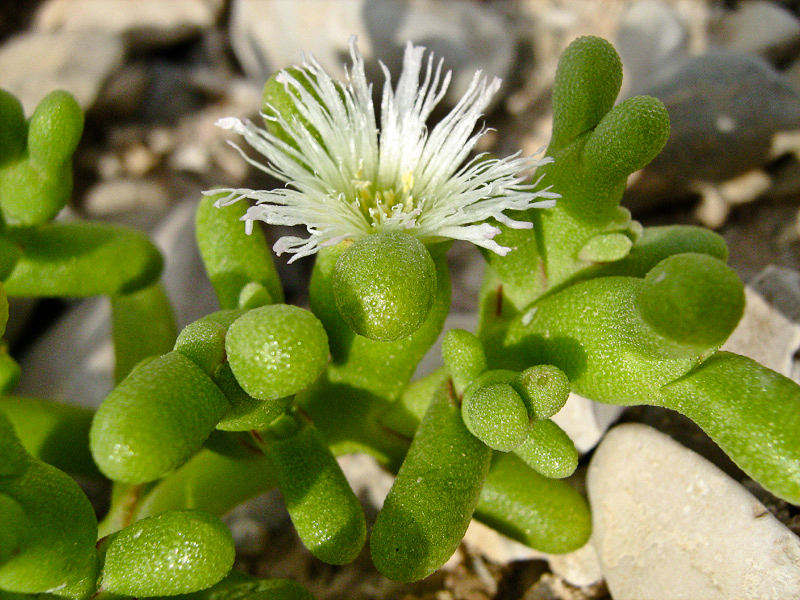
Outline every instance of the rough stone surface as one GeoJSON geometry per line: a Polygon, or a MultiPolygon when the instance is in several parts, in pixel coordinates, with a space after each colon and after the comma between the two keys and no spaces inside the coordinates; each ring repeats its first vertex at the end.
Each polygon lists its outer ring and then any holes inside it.
{"type": "Polygon", "coordinates": [[[596,548],[611,595],[616,600],[681,599],[704,600],[728,600],[732,598],[784,599],[797,598],[800,587],[800,540],[779,522],[746,490],[705,460],[666,436],[644,425],[628,424],[612,429],[597,449],[588,470],[588,490],[593,512],[593,534],[591,543],[596,548]]]}
{"type": "Polygon", "coordinates": [[[72,93],[84,110],[92,106],[107,78],[123,63],[123,45],[119,36],[98,30],[94,31],[40,33],[32,32],[22,34],[0,46],[0,87],[9,91],[18,97],[28,115],[46,94],[56,89],[63,89],[72,93]]]}

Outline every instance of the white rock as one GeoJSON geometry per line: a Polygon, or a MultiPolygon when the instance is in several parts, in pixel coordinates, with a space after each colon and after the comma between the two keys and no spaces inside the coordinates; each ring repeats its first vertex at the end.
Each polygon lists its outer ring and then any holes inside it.
{"type": "Polygon", "coordinates": [[[25,33],[6,42],[0,47],[0,88],[6,89],[19,98],[27,114],[31,113],[46,94],[57,89],[67,90],[73,94],[82,108],[86,109],[92,106],[107,78],[123,63],[123,45],[119,36],[100,31],[81,31],[83,32],[25,33]]]}
{"type": "MultiPolygon", "coordinates": [[[[507,537],[473,518],[469,525],[462,542],[471,554],[480,554],[496,564],[507,564],[514,561],[540,558],[547,559],[546,555],[507,537]]],[[[458,562],[462,556],[457,553],[451,559],[452,563],[458,562]]]]}
{"type": "Polygon", "coordinates": [[[597,552],[591,544],[587,543],[582,547],[571,553],[547,556],[548,562],[553,572],[558,575],[571,585],[577,587],[585,587],[598,584],[603,581],[603,575],[597,552]]]}
{"type": "Polygon", "coordinates": [[[371,456],[364,454],[348,454],[341,456],[337,459],[351,487],[360,501],[375,513],[380,509],[394,481],[394,476],[387,471],[371,456]]]}
{"type": "Polygon", "coordinates": [[[358,38],[359,48],[366,60],[368,77],[382,85],[383,76],[375,61],[382,60],[394,75],[398,74],[406,41],[424,45],[444,60],[445,68],[455,71],[446,101],[452,101],[462,95],[476,71],[481,70],[489,77],[507,77],[514,62],[514,40],[504,19],[489,7],[459,0],[413,0],[409,2],[390,0],[340,0],[334,3],[314,0],[234,0],[231,9],[230,35],[232,47],[246,74],[256,85],[261,86],[275,71],[301,63],[303,52],[312,54],[327,71],[339,77],[344,77],[343,64],[349,61],[348,39],[355,34],[358,38]]]}
{"type": "Polygon", "coordinates": [[[343,63],[348,56],[347,43],[351,35],[357,35],[362,55],[372,56],[370,38],[360,19],[364,2],[360,0],[339,0],[336,4],[315,2],[311,0],[294,0],[290,2],[267,0],[234,0],[231,5],[230,28],[231,45],[238,60],[248,77],[259,86],[277,70],[301,63],[303,53],[311,53],[328,72],[339,77],[344,77],[343,63]]]}
{"type": "Polygon", "coordinates": [[[800,539],[780,523],[746,490],[710,463],[660,432],[640,424],[627,424],[612,429],[597,449],[588,470],[588,490],[593,516],[593,533],[591,542],[597,551],[610,592],[615,600],[667,600],[671,599],[724,600],[739,598],[779,599],[800,598],[800,539]]]}
{"type": "Polygon", "coordinates": [[[598,403],[571,392],[565,405],[552,419],[557,424],[566,432],[573,441],[579,453],[584,454],[595,447],[607,430],[619,417],[624,410],[622,406],[598,403]]]}
{"type": "Polygon", "coordinates": [[[216,23],[224,4],[224,0],[182,0],[166,2],[162,0],[138,0],[134,2],[127,0],[49,0],[41,6],[35,17],[35,27],[46,32],[62,31],[81,32],[88,30],[100,30],[116,34],[124,34],[128,47],[138,48],[156,46],[179,42],[216,23]]]}

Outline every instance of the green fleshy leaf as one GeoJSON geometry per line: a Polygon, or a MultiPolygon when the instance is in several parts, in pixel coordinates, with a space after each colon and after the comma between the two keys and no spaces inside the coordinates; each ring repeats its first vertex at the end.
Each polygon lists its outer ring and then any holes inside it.
{"type": "Polygon", "coordinates": [[[450,378],[449,374],[446,369],[440,368],[426,376],[411,382],[405,389],[398,400],[382,415],[380,420],[383,425],[411,440],[420,424],[435,394],[450,378]]]}
{"type": "Polygon", "coordinates": [[[13,498],[1,492],[0,493],[0,566],[20,550],[20,546],[24,535],[24,523],[25,515],[22,506],[13,498]]]}
{"type": "Polygon", "coordinates": [[[598,37],[585,36],[573,41],[561,55],[556,73],[553,92],[553,121],[552,146],[562,146],[581,134],[594,128],[612,107],[620,90],[622,79],[622,64],[616,52],[609,42],[598,37]]]}
{"type": "Polygon", "coordinates": [[[112,480],[133,484],[154,481],[185,463],[198,449],[230,407],[223,393],[195,363],[178,352],[170,352],[137,368],[109,394],[95,415],[90,433],[90,445],[95,461],[102,472],[112,480]]]}
{"type": "Polygon", "coordinates": [[[17,435],[26,451],[40,460],[70,474],[93,478],[102,477],[93,460],[89,448],[89,432],[94,412],[78,406],[35,398],[14,396],[0,397],[0,412],[4,413],[13,424],[17,435]]]}
{"type": "Polygon", "coordinates": [[[463,537],[478,501],[480,491],[487,474],[492,451],[466,429],[459,410],[449,395],[447,387],[443,385],[433,399],[373,527],[370,542],[373,563],[382,574],[395,581],[408,582],[422,579],[441,567],[455,551],[463,537]]]}
{"type": "Polygon", "coordinates": [[[28,154],[31,160],[40,166],[51,165],[57,165],[70,159],[76,148],[83,132],[84,118],[82,110],[73,96],[69,92],[58,90],[50,93],[44,97],[35,109],[28,125],[28,154]]]}
{"type": "Polygon", "coordinates": [[[101,547],[104,557],[100,589],[101,593],[146,597],[183,594],[205,589],[221,581],[229,572],[234,562],[235,550],[232,536],[223,522],[211,514],[196,510],[178,510],[143,519],[110,536],[101,547]]]}
{"type": "Polygon", "coordinates": [[[627,256],[634,244],[629,237],[622,233],[604,233],[593,237],[581,248],[578,254],[579,259],[584,261],[596,263],[601,263],[618,261],[627,256]]]}
{"type": "Polygon", "coordinates": [[[483,372],[464,392],[461,408],[462,416],[467,429],[476,437],[493,449],[505,452],[511,451],[522,443],[526,439],[530,422],[528,410],[523,400],[511,384],[518,377],[514,371],[495,370],[483,372]]]}
{"type": "Polygon", "coordinates": [[[23,106],[16,97],[8,91],[0,89],[0,168],[9,161],[20,158],[25,150],[27,130],[23,106]]]}
{"type": "Polygon", "coordinates": [[[588,541],[591,531],[591,514],[586,500],[566,481],[548,478],[535,472],[513,453],[505,454],[495,453],[474,517],[510,538],[543,552],[558,554],[577,550],[588,541]]]}
{"type": "Polygon", "coordinates": [[[278,304],[266,306],[249,311],[234,322],[228,329],[225,346],[230,366],[240,385],[249,395],[262,400],[273,400],[294,394],[307,387],[317,379],[327,364],[329,351],[327,334],[321,323],[311,312],[291,305],[278,304]]]}
{"type": "Polygon", "coordinates": [[[482,373],[486,370],[486,359],[483,347],[478,337],[467,331],[459,329],[454,329],[447,332],[442,342],[442,354],[444,362],[452,378],[456,391],[459,395],[463,394],[466,388],[482,373]]]}
{"type": "Polygon", "coordinates": [[[25,250],[4,285],[8,295],[36,297],[110,295],[130,293],[152,285],[160,276],[163,265],[161,254],[145,235],[137,231],[109,224],[88,222],[51,223],[31,228],[8,228],[8,237],[25,250]]]}
{"type": "Polygon", "coordinates": [[[694,367],[702,351],[689,349],[676,355],[673,342],[655,334],[639,315],[635,302],[643,283],[641,279],[630,277],[603,277],[580,282],[544,297],[512,321],[502,338],[491,344],[485,344],[489,365],[522,370],[533,364],[551,364],[565,372],[574,391],[596,401],[625,405],[649,404],[663,385],[685,374],[694,367]]]}
{"type": "Polygon", "coordinates": [[[708,229],[696,226],[678,225],[654,226],[645,228],[627,256],[616,262],[597,265],[588,269],[584,272],[587,277],[622,275],[637,277],[643,277],[661,261],[675,254],[689,253],[705,254],[726,261],[728,257],[727,245],[720,235],[708,229]]]}
{"type": "Polygon", "coordinates": [[[240,296],[247,285],[253,282],[261,284],[268,293],[270,302],[283,302],[283,291],[264,233],[256,226],[249,236],[245,231],[245,226],[241,219],[247,209],[247,203],[241,202],[218,208],[213,205],[219,196],[207,196],[198,205],[195,222],[197,244],[210,280],[213,286],[222,309],[240,308],[240,296]]]}
{"type": "Polygon", "coordinates": [[[353,561],[362,549],[366,538],[366,522],[362,508],[331,451],[312,424],[298,415],[286,415],[270,427],[264,445],[267,455],[274,466],[278,481],[278,485],[292,521],[303,543],[314,556],[327,563],[341,565],[353,561]]]}
{"type": "Polygon", "coordinates": [[[21,369],[18,363],[8,354],[8,350],[4,343],[0,343],[0,395],[7,394],[11,392],[17,385],[21,377],[21,369]]]}
{"type": "Polygon", "coordinates": [[[659,153],[666,143],[670,132],[669,116],[665,107],[661,101],[655,98],[646,96],[638,96],[625,100],[607,113],[595,129],[585,145],[583,157],[595,180],[613,182],[626,178],[635,171],[645,166],[659,153]]]}
{"type": "Polygon", "coordinates": [[[0,492],[12,500],[24,512],[24,519],[15,533],[16,547],[4,562],[0,562],[0,589],[11,592],[35,594],[57,590],[59,595],[77,600],[84,600],[94,592],[97,572],[97,558],[95,550],[97,535],[97,523],[92,506],[75,481],[63,472],[32,457],[26,453],[16,436],[7,417],[0,410],[0,492]]]}
{"type": "Polygon", "coordinates": [[[12,272],[17,261],[21,255],[21,247],[16,243],[4,235],[0,235],[0,281],[5,281],[12,272]]]}
{"type": "Polygon", "coordinates": [[[294,397],[289,396],[267,400],[256,399],[245,392],[238,383],[229,364],[224,364],[215,375],[215,382],[225,395],[231,405],[230,409],[217,425],[217,429],[224,431],[243,431],[258,430],[266,428],[277,418],[283,414],[294,397]]]}
{"type": "Polygon", "coordinates": [[[22,109],[6,93],[0,103],[0,118],[8,118],[10,122],[5,125],[9,137],[6,148],[0,152],[0,209],[6,222],[15,225],[29,226],[43,223],[53,218],[68,203],[72,190],[72,176],[71,157],[75,150],[83,130],[83,114],[77,102],[67,91],[54,91],[47,95],[36,108],[28,124],[20,123],[22,109]]]}
{"type": "Polygon", "coordinates": [[[793,504],[800,505],[800,385],[746,357],[720,351],[688,374],[664,387],[652,402],[681,412],[696,423],[751,477],[775,495],[793,504]]]}
{"type": "Polygon", "coordinates": [[[335,453],[367,452],[383,464],[398,468],[409,442],[399,436],[388,436],[378,420],[399,397],[412,377],[417,366],[440,334],[449,310],[450,300],[450,282],[445,252],[449,245],[445,243],[430,247],[437,271],[436,298],[425,323],[412,335],[393,342],[379,342],[355,335],[342,318],[334,300],[332,280],[336,261],[345,248],[344,244],[325,248],[318,254],[310,284],[310,302],[313,312],[319,317],[328,333],[331,351],[331,361],[323,376],[310,388],[297,396],[296,401],[311,417],[335,453]]]}
{"type": "Polygon", "coordinates": [[[227,360],[225,349],[225,338],[227,334],[227,327],[210,318],[205,317],[187,325],[177,337],[173,349],[190,359],[208,375],[212,377],[227,360]]]}
{"type": "Polygon", "coordinates": [[[679,344],[705,350],[721,345],[733,331],[743,314],[745,301],[743,284],[734,271],[719,259],[702,254],[686,253],[672,256],[662,261],[649,272],[636,299],[636,306],[643,320],[659,334],[679,344]]]}
{"type": "Polygon", "coordinates": [[[115,353],[115,382],[121,382],[139,362],[148,356],[161,355],[171,350],[177,333],[171,303],[163,288],[159,283],[129,294],[111,296],[111,322],[115,353]]]}
{"type": "Polygon", "coordinates": [[[564,405],[568,398],[570,390],[569,380],[563,371],[552,365],[536,365],[523,370],[511,384],[520,395],[528,408],[531,419],[547,419],[557,413],[564,405]]]}
{"type": "Polygon", "coordinates": [[[577,467],[579,456],[574,444],[567,434],[555,423],[549,419],[535,421],[531,426],[527,439],[514,450],[514,454],[521,458],[527,465],[545,477],[560,479],[572,475],[577,467]]]}

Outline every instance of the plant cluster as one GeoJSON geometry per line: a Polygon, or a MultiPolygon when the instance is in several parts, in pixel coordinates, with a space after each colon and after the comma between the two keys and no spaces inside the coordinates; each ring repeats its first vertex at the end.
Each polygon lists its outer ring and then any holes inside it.
{"type": "Polygon", "coordinates": [[[279,488],[299,537],[315,558],[344,565],[361,553],[368,536],[364,512],[335,459],[344,453],[367,452],[397,476],[369,535],[370,556],[382,575],[406,583],[433,574],[455,551],[473,516],[510,537],[545,552],[565,553],[583,546],[591,531],[590,508],[566,479],[577,467],[578,455],[568,435],[551,420],[571,390],[599,402],[677,409],[700,425],[743,470],[778,497],[800,504],[800,386],[743,356],[718,351],[743,314],[743,285],[726,263],[726,246],[714,232],[691,226],[643,227],[619,204],[627,177],[658,154],[669,134],[668,113],[654,98],[636,97],[615,105],[621,82],[620,60],[607,41],[580,37],[563,54],[555,77],[553,138],[535,177],[549,187],[539,192],[513,173],[523,162],[480,157],[459,168],[477,137],[471,132],[493,88],[477,82],[441,124],[428,133],[423,124],[441,97],[440,70],[429,63],[420,87],[421,49],[410,47],[397,89],[384,88],[378,149],[370,88],[358,78],[360,55],[354,50],[352,82],[335,82],[313,63],[283,73],[265,86],[264,129],[232,119],[221,124],[243,135],[270,160],[263,168],[289,182],[283,191],[224,190],[210,193],[197,206],[196,240],[221,309],[190,324],[176,336],[168,300],[159,284],[162,258],[145,236],[121,227],[97,223],[51,221],[71,195],[70,162],[82,130],[82,114],[70,95],[54,91],[26,121],[15,97],[0,93],[0,277],[3,283],[3,324],[7,318],[6,296],[109,296],[112,308],[117,385],[95,413],[57,403],[11,395],[19,370],[6,352],[0,364],[0,598],[310,598],[308,591],[288,580],[258,580],[232,569],[235,551],[231,534],[218,516],[267,489],[279,488]],[[453,329],[444,336],[442,369],[413,382],[414,369],[442,331],[449,308],[448,238],[469,239],[483,247],[486,269],[475,333],[453,329]],[[310,310],[286,304],[266,239],[252,221],[307,224],[309,237],[279,240],[278,250],[317,255],[309,288],[310,310]],[[111,508],[99,524],[86,496],[67,473],[113,480],[111,508]],[[255,208],[234,201],[255,197],[255,208]]]}

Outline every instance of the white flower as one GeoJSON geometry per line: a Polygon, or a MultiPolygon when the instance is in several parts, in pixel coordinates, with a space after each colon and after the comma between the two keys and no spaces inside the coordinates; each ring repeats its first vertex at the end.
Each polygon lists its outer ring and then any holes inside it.
{"type": "Polygon", "coordinates": [[[401,75],[393,90],[388,69],[381,63],[385,75],[378,130],[371,86],[366,79],[363,59],[353,38],[349,41],[352,66],[344,82],[333,80],[312,56],[301,67],[308,76],[302,83],[285,70],[277,75],[293,99],[298,118],[278,114],[277,109],[261,116],[279,125],[291,137],[291,145],[246,120],[225,117],[216,124],[239,134],[268,160],[265,165],[251,159],[235,146],[250,164],[286,183],[286,187],[272,190],[228,189],[203,192],[209,194],[228,193],[216,205],[224,206],[246,197],[256,201],[243,218],[250,233],[254,219],[275,225],[306,225],[308,237],[283,236],[274,244],[276,254],[293,253],[291,261],[317,252],[320,248],[387,230],[402,230],[427,243],[448,238],[466,240],[502,255],[512,250],[493,241],[501,229],[485,221],[492,219],[513,228],[531,228],[531,223],[512,219],[503,213],[553,205],[559,195],[524,182],[523,172],[551,161],[515,156],[499,160],[481,155],[463,164],[486,129],[475,130],[482,113],[501,83],[497,78],[490,83],[477,72],[463,98],[430,132],[425,122],[448,88],[451,72],[442,75],[442,61],[434,65],[431,53],[424,62],[425,48],[406,44],[401,75]]]}

